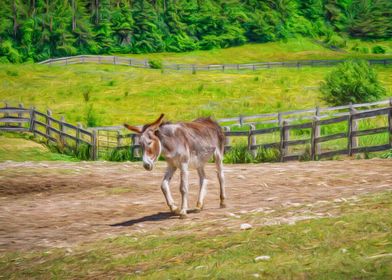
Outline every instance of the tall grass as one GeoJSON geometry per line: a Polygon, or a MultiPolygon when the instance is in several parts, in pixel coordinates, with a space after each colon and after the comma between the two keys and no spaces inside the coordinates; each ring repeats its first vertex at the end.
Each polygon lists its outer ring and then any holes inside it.
{"type": "Polygon", "coordinates": [[[136,161],[141,159],[134,156],[134,152],[132,148],[114,148],[107,151],[108,152],[104,155],[104,159],[110,161],[120,162],[129,161],[136,161]]]}

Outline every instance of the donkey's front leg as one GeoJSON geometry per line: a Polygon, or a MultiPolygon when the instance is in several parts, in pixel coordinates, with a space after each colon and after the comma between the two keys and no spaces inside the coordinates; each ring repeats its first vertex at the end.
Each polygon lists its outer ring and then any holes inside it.
{"type": "Polygon", "coordinates": [[[169,207],[171,212],[175,214],[179,214],[179,210],[177,206],[175,206],[174,201],[172,197],[169,185],[171,179],[177,168],[174,166],[172,166],[168,165],[167,169],[162,182],[161,187],[163,193],[165,197],[167,204],[169,207]]]}
{"type": "Polygon", "coordinates": [[[182,164],[181,167],[181,179],[180,190],[182,197],[182,203],[180,213],[180,218],[183,219],[187,217],[188,201],[188,177],[189,173],[188,168],[188,164],[182,164]]]}

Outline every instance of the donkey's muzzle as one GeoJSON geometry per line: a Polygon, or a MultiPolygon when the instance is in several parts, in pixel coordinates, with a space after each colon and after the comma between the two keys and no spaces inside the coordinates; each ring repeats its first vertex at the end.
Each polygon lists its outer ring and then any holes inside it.
{"type": "Polygon", "coordinates": [[[151,171],[153,169],[153,165],[149,163],[143,163],[143,167],[148,171],[151,171]]]}

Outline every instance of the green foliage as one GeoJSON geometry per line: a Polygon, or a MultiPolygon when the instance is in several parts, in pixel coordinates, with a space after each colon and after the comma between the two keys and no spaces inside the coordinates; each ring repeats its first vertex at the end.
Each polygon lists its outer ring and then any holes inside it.
{"type": "Polygon", "coordinates": [[[134,157],[134,154],[131,148],[115,148],[117,149],[112,149],[104,156],[105,160],[118,162],[129,161],[135,161],[140,159],[134,157]]]}
{"type": "Polygon", "coordinates": [[[149,66],[153,69],[162,69],[162,61],[158,60],[149,60],[149,66]]]}
{"type": "Polygon", "coordinates": [[[383,156],[380,157],[387,159],[392,159],[392,149],[387,152],[381,155],[383,156]]]}
{"type": "Polygon", "coordinates": [[[372,53],[377,54],[385,54],[387,50],[385,47],[378,45],[376,47],[375,45],[372,49],[372,53]]]}
{"type": "Polygon", "coordinates": [[[77,0],[67,1],[61,0],[41,1],[2,0],[0,4],[0,61],[17,63],[31,59],[42,60],[53,57],[92,53],[109,54],[113,52],[131,53],[142,53],[168,51],[175,52],[221,48],[240,45],[246,42],[268,42],[303,36],[314,38],[326,36],[326,43],[333,47],[342,47],[346,44],[341,34],[348,34],[354,37],[375,39],[392,37],[392,2],[388,0],[346,0],[342,1],[330,0],[278,0],[265,1],[233,0],[229,1],[221,0],[178,0],[152,1],[140,0],[136,1],[120,0],[115,1],[103,0],[95,1],[77,0]]]}
{"type": "Polygon", "coordinates": [[[278,162],[280,159],[280,153],[279,149],[275,148],[267,148],[259,147],[256,154],[255,158],[255,162],[260,162],[258,163],[265,162],[278,162]]]}
{"type": "Polygon", "coordinates": [[[51,152],[56,153],[57,153],[69,156],[76,158],[80,160],[90,160],[91,158],[91,146],[84,143],[79,144],[78,146],[74,145],[73,146],[65,145],[64,146],[64,143],[57,142],[59,143],[54,143],[50,141],[40,141],[43,143],[48,147],[51,152]]]}
{"type": "Polygon", "coordinates": [[[322,82],[320,88],[323,100],[332,105],[339,105],[353,103],[361,103],[375,101],[382,97],[386,91],[385,89],[378,80],[376,71],[370,67],[366,61],[360,60],[351,60],[338,65],[333,71],[326,76],[325,81],[322,82]]]}
{"type": "Polygon", "coordinates": [[[89,127],[94,127],[99,125],[100,124],[100,120],[96,112],[93,107],[93,104],[88,104],[86,108],[85,118],[85,122],[88,128],[89,127]]]}
{"type": "Polygon", "coordinates": [[[252,155],[249,151],[247,146],[245,145],[234,145],[229,151],[225,153],[224,158],[224,163],[229,163],[233,164],[240,163],[250,163],[254,162],[253,156],[252,155]]]}

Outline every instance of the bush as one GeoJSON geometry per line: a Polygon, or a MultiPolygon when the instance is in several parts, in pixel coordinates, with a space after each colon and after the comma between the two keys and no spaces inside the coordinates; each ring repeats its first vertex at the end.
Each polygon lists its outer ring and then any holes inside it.
{"type": "Polygon", "coordinates": [[[372,49],[372,53],[377,54],[385,54],[387,50],[385,47],[378,45],[376,47],[375,45],[372,49]]]}
{"type": "Polygon", "coordinates": [[[94,127],[99,125],[100,121],[100,120],[94,109],[92,104],[90,104],[87,106],[85,120],[87,128],[88,127],[94,127]]]}
{"type": "Polygon", "coordinates": [[[332,105],[341,105],[351,103],[361,103],[375,101],[385,94],[386,90],[377,79],[377,74],[375,70],[369,67],[368,62],[361,60],[351,60],[338,65],[333,71],[326,76],[325,81],[321,82],[320,90],[321,90],[323,100],[332,105]]]}
{"type": "Polygon", "coordinates": [[[268,149],[261,147],[259,147],[256,154],[255,159],[256,162],[276,162],[280,161],[280,153],[279,149],[275,148],[268,148],[268,149]]]}
{"type": "Polygon", "coordinates": [[[162,63],[161,61],[157,60],[149,60],[149,64],[150,68],[155,69],[161,69],[163,68],[162,63]]]}
{"type": "Polygon", "coordinates": [[[327,34],[327,36],[325,40],[323,41],[331,48],[342,48],[346,47],[347,43],[346,40],[335,33],[331,32],[332,33],[327,34]]]}
{"type": "Polygon", "coordinates": [[[240,163],[253,163],[254,161],[252,154],[248,151],[248,147],[245,145],[235,145],[225,154],[224,158],[224,162],[227,163],[233,163],[231,164],[240,163]]]}
{"type": "Polygon", "coordinates": [[[132,148],[116,148],[109,151],[108,152],[105,156],[105,160],[112,161],[120,162],[127,161],[135,161],[138,159],[133,156],[133,152],[132,148]]]}

